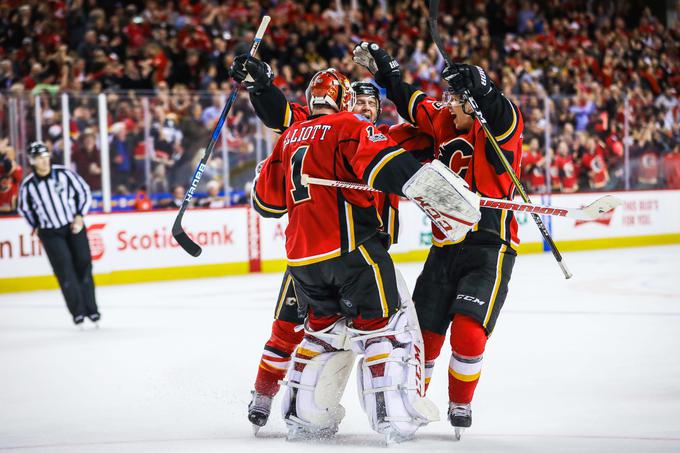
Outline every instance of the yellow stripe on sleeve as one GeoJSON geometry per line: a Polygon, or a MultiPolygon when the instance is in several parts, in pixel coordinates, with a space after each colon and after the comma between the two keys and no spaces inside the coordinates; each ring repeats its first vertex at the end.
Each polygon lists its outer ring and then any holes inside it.
{"type": "Polygon", "coordinates": [[[509,102],[511,101],[507,100],[511,105],[512,114],[513,118],[510,127],[504,133],[500,135],[495,137],[497,141],[502,141],[506,139],[514,132],[518,122],[517,119],[517,115],[514,106],[509,102]]]}
{"type": "Polygon", "coordinates": [[[409,100],[408,107],[408,112],[411,122],[411,123],[416,124],[414,108],[416,99],[419,95],[424,95],[423,91],[417,90],[411,95],[411,96],[409,100]]]}
{"type": "Polygon", "coordinates": [[[368,178],[368,185],[372,187],[378,174],[383,167],[391,160],[395,157],[407,151],[401,148],[385,155],[371,171],[368,178]]]}

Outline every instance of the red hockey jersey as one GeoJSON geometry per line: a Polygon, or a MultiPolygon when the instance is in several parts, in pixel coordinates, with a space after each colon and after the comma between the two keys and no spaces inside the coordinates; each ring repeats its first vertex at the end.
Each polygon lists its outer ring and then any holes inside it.
{"type": "MultiPolygon", "coordinates": [[[[467,181],[471,190],[485,197],[513,200],[514,186],[511,179],[496,162],[498,159],[491,145],[487,141],[485,134],[479,122],[475,120],[472,129],[464,134],[456,129],[450,111],[434,98],[427,96],[417,89],[411,96],[408,111],[411,121],[422,131],[434,139],[436,157],[467,181]]],[[[482,219],[473,227],[472,232],[483,231],[491,232],[499,235],[501,239],[514,246],[519,245],[517,221],[512,211],[481,208],[482,219]]],[[[504,97],[504,101],[511,104],[513,118],[510,127],[496,138],[516,174],[519,175],[522,150],[523,119],[518,108],[504,97]]],[[[433,244],[439,246],[452,244],[439,229],[433,226],[433,244]]]]}
{"type": "Polygon", "coordinates": [[[255,182],[253,193],[253,206],[262,216],[278,217],[287,212],[289,220],[286,230],[286,248],[289,265],[296,266],[305,265],[332,258],[351,251],[378,232],[383,223],[377,211],[375,194],[370,192],[302,184],[302,173],[313,177],[366,183],[381,190],[400,193],[402,183],[418,168],[417,162],[391,138],[361,116],[348,112],[312,117],[305,121],[294,122],[280,137],[271,155],[265,160],[261,171],[255,182]],[[402,173],[392,168],[402,168],[398,162],[406,158],[402,173]]]}
{"type": "MultiPolygon", "coordinates": [[[[404,123],[391,126],[384,124],[377,127],[380,132],[390,135],[397,145],[412,153],[418,158],[432,155],[433,141],[431,137],[410,124],[404,123]]],[[[399,221],[398,209],[400,196],[380,192],[374,194],[378,211],[382,221],[384,231],[389,234],[392,243],[398,243],[399,221]]],[[[274,129],[280,132],[285,131],[294,123],[307,120],[310,114],[308,107],[296,103],[286,102],[283,118],[280,126],[274,129]]]]}

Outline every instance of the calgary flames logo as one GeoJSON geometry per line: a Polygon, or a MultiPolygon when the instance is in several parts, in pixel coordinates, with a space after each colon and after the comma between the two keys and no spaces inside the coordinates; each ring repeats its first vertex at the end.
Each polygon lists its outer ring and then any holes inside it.
{"type": "Polygon", "coordinates": [[[103,223],[89,225],[87,228],[88,239],[91,252],[91,256],[93,261],[97,261],[104,255],[105,251],[105,245],[104,240],[102,235],[102,231],[107,224],[104,223],[103,223]]]}

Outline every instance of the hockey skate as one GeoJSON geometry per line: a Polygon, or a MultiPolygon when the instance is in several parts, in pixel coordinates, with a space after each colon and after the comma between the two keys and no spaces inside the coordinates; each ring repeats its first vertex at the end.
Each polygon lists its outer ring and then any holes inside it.
{"type": "Polygon", "coordinates": [[[461,404],[450,402],[449,405],[448,417],[451,424],[454,427],[456,440],[460,440],[461,436],[465,429],[470,427],[472,422],[472,417],[471,406],[469,403],[465,404],[461,404]]]}
{"type": "Polygon", "coordinates": [[[252,424],[253,430],[253,434],[257,434],[260,428],[267,423],[270,412],[272,401],[272,397],[271,397],[252,391],[252,399],[248,406],[248,419],[252,424]]]}
{"type": "Polygon", "coordinates": [[[77,329],[82,331],[83,329],[84,331],[83,321],[84,323],[84,315],[77,315],[73,316],[73,321],[77,329]]]}
{"type": "Polygon", "coordinates": [[[99,327],[99,321],[101,317],[102,316],[98,313],[92,313],[94,314],[89,314],[88,317],[95,327],[97,330],[99,327]]]}

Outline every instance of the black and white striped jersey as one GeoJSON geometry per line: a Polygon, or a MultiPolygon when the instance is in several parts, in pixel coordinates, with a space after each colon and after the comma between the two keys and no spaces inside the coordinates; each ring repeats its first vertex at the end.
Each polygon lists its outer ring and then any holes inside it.
{"type": "Polygon", "coordinates": [[[72,171],[61,165],[52,165],[51,171],[45,178],[32,173],[23,180],[20,188],[18,202],[18,211],[29,223],[33,228],[46,229],[54,229],[63,227],[73,222],[75,216],[87,214],[92,201],[90,188],[82,178],[72,171]]]}

